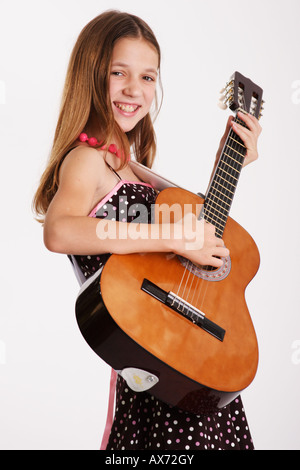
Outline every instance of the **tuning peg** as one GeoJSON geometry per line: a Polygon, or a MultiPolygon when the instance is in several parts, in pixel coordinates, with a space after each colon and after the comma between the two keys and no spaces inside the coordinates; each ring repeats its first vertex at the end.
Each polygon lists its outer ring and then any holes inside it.
{"type": "Polygon", "coordinates": [[[225,91],[227,94],[228,90],[232,89],[230,88],[233,88],[234,84],[234,80],[230,80],[230,81],[226,83],[225,87],[224,87],[220,90],[220,94],[224,94],[225,91]]]}
{"type": "Polygon", "coordinates": [[[219,107],[224,110],[229,106],[229,108],[233,100],[234,90],[234,80],[232,79],[227,83],[226,83],[225,87],[220,90],[220,94],[221,94],[218,104],[219,107]]]}
{"type": "Polygon", "coordinates": [[[266,103],[265,102],[264,100],[261,100],[261,104],[260,108],[259,112],[260,110],[259,116],[259,120],[262,116],[262,111],[264,110],[264,106],[262,106],[266,103]]]}
{"type": "Polygon", "coordinates": [[[218,106],[222,109],[226,109],[227,107],[227,105],[225,103],[226,99],[226,95],[225,93],[226,89],[223,89],[220,91],[221,95],[219,99],[218,106]]]}
{"type": "Polygon", "coordinates": [[[218,102],[218,106],[223,110],[227,109],[227,105],[222,101],[221,100],[218,102]]]}

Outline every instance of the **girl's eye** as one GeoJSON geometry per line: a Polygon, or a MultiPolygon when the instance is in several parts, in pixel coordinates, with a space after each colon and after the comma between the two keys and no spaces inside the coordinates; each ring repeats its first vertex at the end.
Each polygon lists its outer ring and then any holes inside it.
{"type": "Polygon", "coordinates": [[[144,80],[151,82],[154,82],[154,79],[152,77],[148,76],[144,76],[144,78],[143,76],[144,80]]]}
{"type": "MultiPolygon", "coordinates": [[[[122,77],[124,75],[123,72],[117,71],[113,71],[112,70],[111,75],[119,77],[122,77]]],[[[155,82],[155,79],[153,77],[149,76],[143,76],[142,79],[148,82],[155,82]]]]}

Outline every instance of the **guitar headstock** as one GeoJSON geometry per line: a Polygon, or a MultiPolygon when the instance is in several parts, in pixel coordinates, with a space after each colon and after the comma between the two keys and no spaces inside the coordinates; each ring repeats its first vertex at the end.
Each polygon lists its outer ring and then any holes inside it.
{"type": "Polygon", "coordinates": [[[222,96],[220,98],[219,104],[222,109],[226,109],[228,107],[233,111],[243,110],[259,119],[262,115],[263,105],[264,101],[262,100],[263,90],[249,79],[238,72],[235,72],[231,77],[229,81],[224,88],[220,92],[222,96]]]}

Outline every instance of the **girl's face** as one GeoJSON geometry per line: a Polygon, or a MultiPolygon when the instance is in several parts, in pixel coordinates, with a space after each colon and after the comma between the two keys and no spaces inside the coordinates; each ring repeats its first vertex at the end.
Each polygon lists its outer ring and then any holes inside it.
{"type": "Polygon", "coordinates": [[[116,43],[113,50],[111,65],[110,86],[109,91],[114,117],[116,121],[124,132],[128,132],[133,129],[136,125],[149,111],[155,95],[158,72],[158,54],[154,47],[148,42],[143,39],[127,38],[123,38],[116,43]]]}

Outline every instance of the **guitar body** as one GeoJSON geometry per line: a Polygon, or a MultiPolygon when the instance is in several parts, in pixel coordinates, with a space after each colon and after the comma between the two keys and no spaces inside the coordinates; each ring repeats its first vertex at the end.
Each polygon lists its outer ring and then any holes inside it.
{"type": "MultiPolygon", "coordinates": [[[[131,367],[143,369],[156,376],[158,381],[149,392],[166,403],[197,414],[211,412],[228,404],[251,383],[256,373],[258,362],[258,348],[256,336],[245,300],[245,289],[259,268],[259,252],[251,236],[229,216],[222,238],[230,251],[230,259],[225,259],[223,267],[213,271],[200,267],[188,268],[183,259],[169,253],[111,255],[102,272],[78,296],[76,307],[77,320],[82,334],[94,351],[117,371],[131,367]],[[175,293],[225,331],[224,337],[219,339],[141,288],[145,279],[164,291],[175,293]]],[[[182,215],[187,204],[195,214],[204,200],[193,193],[177,188],[167,188],[157,196],[156,207],[176,205],[178,211],[174,215],[174,220],[182,215]]]]}

